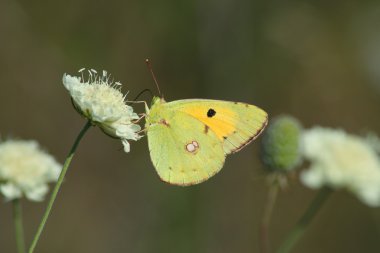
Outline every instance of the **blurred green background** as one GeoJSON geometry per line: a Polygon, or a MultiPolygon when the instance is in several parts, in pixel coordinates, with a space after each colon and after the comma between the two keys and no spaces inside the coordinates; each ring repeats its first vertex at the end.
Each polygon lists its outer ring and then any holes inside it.
{"type": "MultiPolygon", "coordinates": [[[[287,113],[299,118],[305,127],[316,125],[340,127],[354,133],[370,130],[379,133],[380,79],[380,1],[280,1],[220,0],[186,1],[177,0],[105,1],[22,1],[0,0],[0,136],[37,140],[62,163],[85,120],[77,114],[61,81],[63,73],[75,74],[83,67],[106,70],[123,83],[125,93],[128,89],[131,100],[144,88],[156,89],[144,62],[145,58],[150,57],[166,101],[186,98],[210,98],[253,103],[265,109],[271,116],[287,113]]],[[[258,229],[267,192],[266,174],[258,156],[259,145],[257,141],[237,154],[228,157],[223,171],[203,184],[184,188],[168,185],[160,181],[150,161],[146,138],[133,144],[131,153],[125,154],[119,141],[107,137],[98,128],[93,128],[84,138],[74,159],[36,252],[90,252],[94,253],[107,252],[177,252],[258,252],[258,229]]],[[[344,192],[337,192],[330,198],[293,252],[380,252],[380,210],[367,207],[353,196],[344,192]]],[[[308,205],[315,193],[293,180],[287,190],[281,193],[274,211],[270,234],[275,249],[308,205]]],[[[2,202],[0,206],[0,252],[16,252],[11,219],[11,204],[2,202]]],[[[46,204],[24,202],[24,213],[26,238],[29,245],[46,204]]],[[[143,106],[139,105],[134,108],[143,113],[143,106]]],[[[146,93],[141,99],[151,101],[146,93]]]]}

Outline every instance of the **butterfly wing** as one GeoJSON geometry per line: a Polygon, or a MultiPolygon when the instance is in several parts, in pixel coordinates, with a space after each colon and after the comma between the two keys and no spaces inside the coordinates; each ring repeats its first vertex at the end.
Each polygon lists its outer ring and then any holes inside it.
{"type": "Polygon", "coordinates": [[[256,106],[245,103],[202,99],[188,99],[184,100],[179,100],[167,103],[168,107],[175,111],[184,113],[200,121],[212,131],[223,144],[223,149],[226,155],[238,151],[255,139],[263,130],[267,124],[268,120],[268,116],[266,112],[256,106]]]}
{"type": "Polygon", "coordinates": [[[204,181],[220,171],[225,161],[225,153],[223,147],[223,143],[213,131],[208,131],[203,122],[198,120],[187,113],[181,112],[172,107],[168,106],[170,103],[159,103],[152,106],[148,115],[146,127],[147,131],[149,149],[152,161],[160,178],[164,181],[169,183],[183,186],[196,184],[204,181]]]}

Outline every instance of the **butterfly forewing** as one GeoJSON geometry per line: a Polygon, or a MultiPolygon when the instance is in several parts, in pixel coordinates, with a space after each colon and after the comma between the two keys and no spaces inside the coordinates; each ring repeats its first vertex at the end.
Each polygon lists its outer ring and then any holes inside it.
{"type": "Polygon", "coordinates": [[[210,130],[214,132],[223,143],[224,153],[229,154],[238,151],[257,137],[266,126],[268,119],[267,113],[256,106],[244,103],[213,100],[191,99],[186,100],[179,100],[168,103],[172,108],[190,115],[208,126],[210,130]]]}

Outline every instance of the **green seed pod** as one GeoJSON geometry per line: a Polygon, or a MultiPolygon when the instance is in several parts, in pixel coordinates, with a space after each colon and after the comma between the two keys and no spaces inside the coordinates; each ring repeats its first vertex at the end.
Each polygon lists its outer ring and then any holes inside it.
{"type": "Polygon", "coordinates": [[[264,164],[273,171],[278,171],[287,172],[293,170],[301,162],[300,145],[300,138],[302,130],[302,127],[298,120],[290,116],[277,116],[270,124],[263,136],[262,141],[262,159],[264,164]]]}

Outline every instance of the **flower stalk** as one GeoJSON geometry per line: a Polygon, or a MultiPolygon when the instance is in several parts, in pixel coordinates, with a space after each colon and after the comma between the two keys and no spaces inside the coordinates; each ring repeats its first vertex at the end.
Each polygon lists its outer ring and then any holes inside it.
{"type": "Polygon", "coordinates": [[[330,188],[324,187],[319,191],[306,211],[301,218],[293,228],[284,241],[277,252],[278,253],[287,253],[291,251],[291,250],[304,233],[306,231],[307,227],[316,215],[330,195],[332,191],[330,188]]]}
{"type": "Polygon", "coordinates": [[[280,186],[276,179],[274,179],[269,188],[267,200],[265,207],[264,212],[262,219],[259,233],[260,235],[260,251],[261,253],[265,253],[270,252],[269,230],[269,228],[272,216],[273,211],[277,198],[280,187],[280,186]]]}
{"type": "Polygon", "coordinates": [[[36,246],[43,230],[47,220],[49,216],[55,200],[62,184],[67,171],[77,148],[82,138],[92,124],[91,121],[87,121],[86,125],[83,127],[75,141],[66,159],[59,177],[50,197],[47,207],[41,221],[30,247],[28,253],[33,253],[36,246]]]}
{"type": "Polygon", "coordinates": [[[20,253],[25,253],[25,248],[24,233],[23,229],[22,212],[22,208],[20,199],[15,199],[12,201],[13,205],[13,217],[15,229],[15,235],[17,248],[17,252],[20,253]]]}

